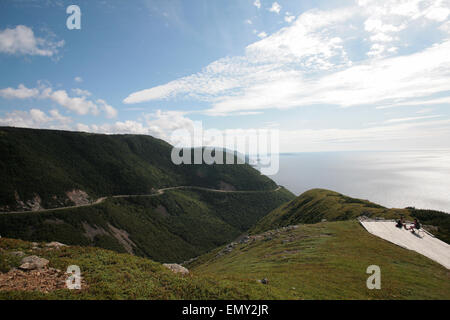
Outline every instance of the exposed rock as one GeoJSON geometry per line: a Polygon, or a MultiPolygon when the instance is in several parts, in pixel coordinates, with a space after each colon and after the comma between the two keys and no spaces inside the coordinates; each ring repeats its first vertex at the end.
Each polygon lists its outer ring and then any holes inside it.
{"type": "Polygon", "coordinates": [[[48,244],[44,245],[49,248],[53,248],[58,249],[62,247],[64,247],[68,246],[62,243],[58,242],[53,241],[55,242],[46,243],[48,244]]]}
{"type": "Polygon", "coordinates": [[[86,205],[90,203],[89,197],[87,193],[85,191],[79,190],[71,190],[73,191],[68,191],[66,194],[69,199],[73,202],[74,202],[76,206],[82,205],[86,205]]]}
{"type": "Polygon", "coordinates": [[[113,236],[121,243],[126,251],[130,254],[134,254],[133,248],[137,246],[136,245],[129,237],[129,233],[124,230],[116,228],[112,225],[109,222],[107,225],[111,231],[113,236]]]}
{"type": "Polygon", "coordinates": [[[17,190],[15,192],[15,197],[17,210],[24,211],[38,211],[44,209],[41,205],[42,200],[38,194],[35,194],[33,198],[25,202],[21,200],[17,190]]]}
{"type": "Polygon", "coordinates": [[[169,269],[175,273],[180,273],[184,275],[189,274],[189,270],[186,268],[178,264],[164,264],[162,265],[169,269]]]}
{"type": "Polygon", "coordinates": [[[33,255],[34,256],[29,256],[22,259],[20,269],[24,270],[28,270],[41,269],[48,265],[49,261],[46,259],[33,255]]]}

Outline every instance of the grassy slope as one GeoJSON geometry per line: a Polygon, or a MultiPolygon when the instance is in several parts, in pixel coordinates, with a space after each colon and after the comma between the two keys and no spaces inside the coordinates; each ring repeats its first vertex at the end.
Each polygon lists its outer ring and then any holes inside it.
{"type": "Polygon", "coordinates": [[[270,288],[263,287],[254,281],[243,281],[239,279],[211,276],[190,276],[184,277],[173,273],[160,264],[147,259],[92,247],[71,247],[50,251],[46,250],[32,251],[30,243],[19,240],[1,238],[0,244],[0,266],[15,267],[18,261],[7,261],[8,252],[20,249],[28,254],[36,254],[49,260],[49,266],[63,271],[70,265],[78,265],[88,285],[88,289],[79,291],[59,290],[47,294],[36,292],[13,291],[13,292],[0,291],[0,299],[153,299],[253,299],[276,298],[277,294],[270,288]]]}
{"type": "Polygon", "coordinates": [[[445,213],[428,210],[402,209],[389,209],[365,200],[351,198],[333,191],[318,189],[314,189],[304,193],[295,199],[287,203],[276,209],[259,221],[256,226],[251,229],[252,233],[257,233],[279,227],[304,223],[316,223],[325,219],[328,221],[340,221],[354,219],[362,215],[370,217],[380,217],[388,219],[397,219],[402,215],[408,220],[412,220],[417,217],[421,223],[425,225],[432,225],[437,228],[432,232],[439,238],[450,244],[450,215],[445,213]]]}
{"type": "Polygon", "coordinates": [[[56,241],[73,245],[92,245],[125,253],[124,246],[113,235],[107,223],[119,229],[124,230],[129,234],[129,238],[135,243],[134,253],[157,261],[168,262],[181,262],[204,253],[232,240],[247,230],[266,214],[294,197],[289,191],[282,189],[275,192],[266,191],[251,193],[224,193],[196,190],[186,190],[168,191],[163,195],[152,197],[136,197],[120,199],[110,199],[99,205],[38,213],[0,214],[0,234],[5,237],[16,238],[32,241],[56,241]],[[106,230],[109,234],[98,234],[92,241],[86,236],[83,222],[88,224],[93,228],[106,230]]]}
{"type": "Polygon", "coordinates": [[[269,239],[237,245],[232,252],[215,259],[218,249],[201,257],[190,265],[191,274],[185,277],[174,274],[157,263],[147,259],[91,247],[71,247],[54,250],[31,251],[29,242],[0,238],[0,263],[12,267],[16,261],[6,261],[8,251],[22,250],[29,254],[37,254],[51,261],[49,266],[63,270],[73,264],[80,266],[83,276],[87,281],[89,288],[80,292],[61,290],[46,294],[35,292],[0,292],[0,299],[226,299],[450,299],[450,278],[448,270],[423,256],[396,246],[369,234],[355,221],[346,221],[303,225],[296,229],[272,232],[269,239]],[[382,290],[367,290],[366,285],[366,268],[373,264],[381,267],[382,290]],[[268,285],[259,284],[256,280],[264,278],[270,280],[268,285]]]}
{"type": "Polygon", "coordinates": [[[450,274],[444,267],[414,252],[401,248],[367,233],[355,220],[350,221],[328,222],[301,226],[297,229],[271,232],[262,240],[237,245],[231,253],[217,257],[218,249],[199,258],[188,266],[194,273],[205,276],[220,275],[224,277],[240,277],[246,281],[267,278],[270,284],[266,286],[273,288],[280,299],[450,299],[450,274]],[[381,268],[382,290],[368,290],[365,285],[369,275],[365,273],[369,265],[377,265],[381,268]]]}
{"type": "Polygon", "coordinates": [[[232,186],[237,190],[271,190],[276,188],[276,184],[249,165],[174,165],[171,160],[172,146],[161,140],[142,135],[106,135],[75,132],[0,127],[0,207],[8,205],[11,210],[15,208],[15,191],[23,201],[31,199],[37,194],[41,197],[43,206],[49,208],[67,205],[71,203],[66,197],[65,192],[75,189],[85,190],[93,199],[104,195],[125,194],[149,194],[152,189],[166,186],[193,185],[217,188],[224,182],[232,186]]]}

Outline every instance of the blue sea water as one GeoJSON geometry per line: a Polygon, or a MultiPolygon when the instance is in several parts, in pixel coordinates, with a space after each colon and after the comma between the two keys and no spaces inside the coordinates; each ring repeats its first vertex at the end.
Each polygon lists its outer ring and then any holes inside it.
{"type": "Polygon", "coordinates": [[[353,197],[369,200],[387,207],[404,208],[408,206],[419,208],[439,210],[450,213],[450,150],[441,150],[437,151],[367,152],[333,152],[284,154],[280,155],[280,168],[277,174],[270,177],[280,185],[284,186],[297,195],[313,188],[326,188],[353,197]]]}

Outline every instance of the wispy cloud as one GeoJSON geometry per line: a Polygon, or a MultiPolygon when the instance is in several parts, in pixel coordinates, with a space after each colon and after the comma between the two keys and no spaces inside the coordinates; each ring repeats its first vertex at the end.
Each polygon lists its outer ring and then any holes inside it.
{"type": "Polygon", "coordinates": [[[441,117],[441,115],[433,115],[429,116],[412,117],[402,118],[396,118],[387,120],[386,123],[393,123],[406,122],[422,120],[426,119],[430,119],[434,118],[441,117]]]}
{"type": "Polygon", "coordinates": [[[210,115],[223,115],[277,108],[289,108],[313,105],[332,105],[347,107],[362,105],[382,108],[390,105],[422,103],[425,98],[433,102],[431,97],[450,91],[449,71],[450,65],[450,41],[444,33],[434,45],[399,54],[397,48],[409,46],[398,35],[403,32],[409,32],[407,39],[413,39],[414,32],[421,33],[423,28],[439,28],[447,22],[449,16],[442,2],[430,2],[419,0],[405,2],[360,0],[356,5],[324,11],[312,10],[303,13],[290,25],[267,37],[248,46],[243,56],[219,59],[193,75],[174,80],[166,84],[130,94],[123,102],[133,103],[178,97],[204,101],[211,105],[205,112],[210,115]],[[352,52],[357,61],[350,59],[349,52],[357,39],[361,48],[368,48],[365,52],[352,52]]]}

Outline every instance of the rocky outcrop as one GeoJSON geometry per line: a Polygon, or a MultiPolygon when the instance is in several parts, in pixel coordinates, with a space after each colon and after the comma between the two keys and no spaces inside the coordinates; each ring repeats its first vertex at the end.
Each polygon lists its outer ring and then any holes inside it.
{"type": "Polygon", "coordinates": [[[41,204],[42,200],[38,194],[35,194],[32,199],[26,201],[22,201],[17,191],[15,191],[15,196],[17,211],[38,211],[43,209],[42,205],[41,204]]]}
{"type": "Polygon", "coordinates": [[[68,246],[64,244],[59,242],[54,241],[54,242],[47,243],[45,246],[48,248],[57,249],[61,248],[62,247],[66,247],[68,246]]]}
{"type": "Polygon", "coordinates": [[[34,256],[29,256],[22,259],[21,264],[19,268],[22,270],[29,270],[42,269],[48,265],[49,261],[46,259],[33,255],[34,256]]]}
{"type": "Polygon", "coordinates": [[[164,264],[162,265],[169,269],[175,273],[179,273],[183,275],[189,274],[189,270],[186,268],[178,264],[164,264]]]}
{"type": "Polygon", "coordinates": [[[68,191],[66,194],[69,199],[77,206],[81,205],[85,205],[90,204],[89,196],[88,195],[85,191],[79,190],[71,190],[73,191],[68,191]]]}

